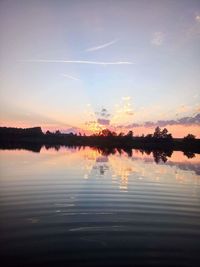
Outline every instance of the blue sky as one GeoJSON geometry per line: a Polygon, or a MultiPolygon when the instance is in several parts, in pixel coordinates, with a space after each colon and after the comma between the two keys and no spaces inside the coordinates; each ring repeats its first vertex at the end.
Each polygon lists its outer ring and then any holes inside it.
{"type": "Polygon", "coordinates": [[[200,97],[199,93],[200,75],[200,1],[187,0],[165,1],[80,1],[0,1],[1,62],[0,66],[1,104],[1,120],[3,124],[34,125],[62,127],[74,126],[84,128],[85,122],[98,120],[97,112],[104,108],[110,113],[109,119],[111,124],[116,125],[154,121],[161,119],[175,119],[196,114],[200,109],[200,97]]]}

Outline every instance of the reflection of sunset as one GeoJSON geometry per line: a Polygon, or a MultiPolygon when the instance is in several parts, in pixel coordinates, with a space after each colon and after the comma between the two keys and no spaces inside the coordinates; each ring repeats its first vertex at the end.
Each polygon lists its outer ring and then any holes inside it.
{"type": "Polygon", "coordinates": [[[119,188],[123,190],[126,190],[128,187],[128,183],[129,175],[134,172],[134,167],[130,159],[124,156],[125,157],[121,157],[118,155],[113,155],[109,157],[109,162],[111,166],[111,167],[115,180],[118,176],[120,180],[120,183],[119,188]]]}
{"type": "Polygon", "coordinates": [[[148,179],[149,181],[172,182],[179,182],[184,183],[199,182],[198,174],[200,167],[200,155],[196,153],[195,157],[188,159],[181,151],[174,151],[170,159],[169,156],[166,163],[155,164],[152,154],[148,155],[137,150],[133,150],[133,156],[129,157],[123,152],[121,154],[118,153],[106,156],[102,156],[101,151],[87,147],[83,148],[71,148],[61,147],[58,152],[53,148],[47,150],[44,146],[39,153],[33,153],[22,150],[10,151],[6,150],[0,153],[0,155],[4,155],[4,159],[11,158],[10,164],[16,162],[16,167],[12,165],[12,169],[17,173],[19,166],[23,166],[24,171],[28,168],[35,172],[45,173],[52,169],[52,173],[58,170],[65,174],[65,170],[69,169],[73,171],[78,170],[80,177],[87,179],[92,179],[96,176],[102,176],[106,175],[108,168],[111,173],[111,177],[113,184],[118,183],[120,189],[126,191],[135,179],[148,179]],[[37,164],[37,169],[35,169],[35,164],[37,164]],[[12,158],[15,159],[13,162],[12,158]]]}
{"type": "Polygon", "coordinates": [[[54,266],[84,267],[89,266],[102,267],[107,265],[116,267],[125,266],[197,266],[200,261],[200,97],[200,0],[70,0],[47,1],[35,0],[0,0],[0,119],[0,224],[1,261],[3,266],[21,267],[54,266]]]}

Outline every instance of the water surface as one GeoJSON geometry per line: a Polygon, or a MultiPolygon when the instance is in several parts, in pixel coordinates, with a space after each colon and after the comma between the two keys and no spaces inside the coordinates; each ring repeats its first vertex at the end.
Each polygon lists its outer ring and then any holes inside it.
{"type": "Polygon", "coordinates": [[[42,148],[39,153],[23,150],[0,150],[0,157],[0,215],[1,219],[0,224],[1,230],[0,241],[2,266],[197,266],[200,257],[200,155],[185,154],[175,151],[170,156],[158,152],[150,153],[134,150],[128,153],[121,150],[104,151],[88,148],[64,148],[50,149],[42,148]]]}

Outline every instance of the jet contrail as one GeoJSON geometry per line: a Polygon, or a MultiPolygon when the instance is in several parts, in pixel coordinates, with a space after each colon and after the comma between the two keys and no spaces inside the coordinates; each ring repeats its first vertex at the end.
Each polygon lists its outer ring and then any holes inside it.
{"type": "Polygon", "coordinates": [[[44,63],[64,63],[81,64],[86,64],[101,65],[105,65],[103,66],[110,65],[129,65],[134,64],[133,62],[125,61],[106,62],[96,61],[79,60],[51,60],[40,59],[36,60],[23,60],[23,62],[27,62],[44,63]]]}
{"type": "Polygon", "coordinates": [[[76,81],[80,81],[80,79],[70,75],[66,74],[61,74],[61,76],[71,79],[76,81]]]}
{"type": "Polygon", "coordinates": [[[117,42],[119,40],[117,39],[116,39],[112,41],[98,46],[89,48],[84,51],[90,52],[99,50],[107,47],[117,42]]]}

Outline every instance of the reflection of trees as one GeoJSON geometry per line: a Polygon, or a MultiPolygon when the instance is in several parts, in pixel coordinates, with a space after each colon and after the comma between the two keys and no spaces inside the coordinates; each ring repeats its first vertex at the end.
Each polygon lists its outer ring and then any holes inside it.
{"type": "MultiPolygon", "coordinates": [[[[148,156],[152,153],[153,158],[156,163],[163,162],[163,163],[167,162],[168,158],[172,156],[173,150],[152,150],[148,148],[144,148],[146,149],[139,149],[138,151],[142,154],[147,154],[148,156]]],[[[125,153],[129,156],[127,157],[132,157],[133,155],[133,149],[129,148],[108,148],[102,147],[104,148],[96,148],[97,151],[103,156],[109,157],[107,156],[112,155],[118,154],[117,153],[121,155],[124,153],[125,153]]],[[[190,154],[185,155],[189,157],[189,156],[191,157],[193,156],[192,153],[188,153],[190,154]]]]}
{"type": "Polygon", "coordinates": [[[149,156],[152,153],[154,160],[156,163],[163,162],[167,162],[168,158],[172,156],[173,150],[159,150],[143,149],[139,149],[140,153],[143,154],[145,153],[146,154],[149,156]]]}
{"type": "Polygon", "coordinates": [[[52,148],[56,150],[57,151],[59,151],[61,146],[59,145],[50,145],[46,144],[45,146],[46,150],[52,149],[52,148]]]}
{"type": "Polygon", "coordinates": [[[111,147],[100,147],[102,148],[97,148],[98,152],[102,155],[104,156],[108,156],[112,154],[113,156],[116,152],[116,149],[111,147]]]}
{"type": "Polygon", "coordinates": [[[120,148],[104,147],[100,147],[102,148],[97,148],[97,149],[100,154],[105,156],[114,155],[117,153],[121,154],[120,155],[124,153],[124,152],[129,156],[127,157],[132,157],[132,149],[130,148],[122,148],[124,149],[120,148]]]}
{"type": "Polygon", "coordinates": [[[196,155],[192,152],[185,151],[183,152],[186,157],[190,159],[190,158],[194,158],[195,156],[196,155]]]}
{"type": "Polygon", "coordinates": [[[173,152],[174,151],[164,151],[154,150],[153,153],[153,157],[155,162],[157,163],[161,162],[161,161],[165,163],[168,160],[167,157],[171,157],[171,156],[173,152]]]}

